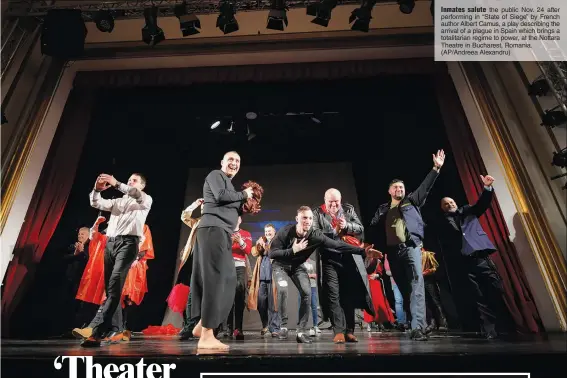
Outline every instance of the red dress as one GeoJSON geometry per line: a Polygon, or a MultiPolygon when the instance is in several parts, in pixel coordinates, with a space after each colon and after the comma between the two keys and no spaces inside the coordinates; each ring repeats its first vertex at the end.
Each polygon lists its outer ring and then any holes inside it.
{"type": "Polygon", "coordinates": [[[77,292],[76,299],[94,304],[101,305],[105,296],[104,269],[104,254],[107,237],[97,231],[94,231],[89,245],[89,259],[85,268],[81,279],[79,288],[77,292]]]}
{"type": "MultiPolygon", "coordinates": [[[[371,279],[371,273],[368,276],[373,306],[376,315],[373,317],[364,310],[364,322],[369,323],[373,322],[380,323],[389,322],[393,323],[395,320],[392,312],[386,298],[382,284],[381,279],[371,279]]],[[[379,260],[377,266],[373,273],[379,274],[381,278],[384,272],[382,263],[379,260]]]]}

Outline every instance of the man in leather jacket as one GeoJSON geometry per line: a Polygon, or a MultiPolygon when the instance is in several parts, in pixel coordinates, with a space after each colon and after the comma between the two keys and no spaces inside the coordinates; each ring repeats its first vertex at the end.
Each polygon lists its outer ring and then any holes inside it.
{"type": "MultiPolygon", "coordinates": [[[[360,308],[374,314],[366,271],[363,259],[358,255],[333,253],[323,246],[317,248],[318,258],[318,278],[321,305],[324,318],[330,319],[335,334],[334,343],[357,342],[357,338],[353,335],[355,326],[355,308],[360,308]]],[[[353,245],[360,245],[364,232],[364,227],[359,219],[353,206],[346,203],[341,203],[341,194],[337,189],[331,188],[326,191],[324,198],[325,203],[313,211],[313,228],[321,230],[324,235],[334,240],[341,240],[353,245]]]]}
{"type": "Polygon", "coordinates": [[[411,339],[422,341],[427,340],[425,333],[427,329],[424,281],[421,266],[422,262],[421,249],[424,236],[425,225],[419,209],[423,206],[445,160],[444,150],[439,150],[433,157],[434,167],[415,191],[406,196],[403,180],[396,179],[391,181],[388,192],[391,197],[391,201],[380,206],[372,220],[370,226],[376,226],[376,247],[387,255],[391,271],[404,299],[404,306],[411,315],[411,339]]]}

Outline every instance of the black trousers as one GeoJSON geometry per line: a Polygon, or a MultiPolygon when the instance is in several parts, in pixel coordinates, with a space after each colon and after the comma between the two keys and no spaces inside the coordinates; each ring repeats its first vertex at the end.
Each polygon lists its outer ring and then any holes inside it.
{"type": "Polygon", "coordinates": [[[501,279],[492,260],[488,257],[476,257],[470,256],[461,258],[468,269],[468,278],[474,293],[479,314],[482,324],[482,329],[484,333],[496,332],[495,331],[497,317],[506,314],[506,309],[503,297],[503,289],[501,279]]]}
{"type": "Polygon", "coordinates": [[[287,323],[288,317],[287,310],[287,306],[282,306],[282,302],[279,301],[279,293],[280,287],[287,289],[287,277],[291,278],[292,281],[298,290],[301,300],[299,310],[299,321],[298,332],[304,332],[306,331],[309,318],[309,313],[311,309],[311,286],[307,271],[303,265],[297,266],[292,266],[280,264],[279,265],[275,260],[272,266],[273,268],[274,280],[276,281],[278,293],[278,308],[281,318],[281,328],[287,329],[287,323]]]}
{"type": "Polygon", "coordinates": [[[102,318],[102,322],[93,328],[93,337],[103,337],[106,333],[119,331],[123,323],[117,324],[113,321],[116,311],[121,312],[120,300],[124,284],[131,265],[138,253],[139,243],[139,237],[135,236],[119,236],[115,237],[109,237],[105,248],[104,263],[105,287],[107,299],[100,310],[102,318]]]}
{"type": "Polygon", "coordinates": [[[440,291],[435,275],[431,274],[424,277],[425,294],[426,302],[426,306],[427,310],[430,314],[429,319],[435,319],[436,325],[439,326],[444,322],[445,318],[440,295],[440,291]]]}
{"type": "Polygon", "coordinates": [[[196,240],[193,252],[193,267],[190,287],[192,296],[191,309],[191,317],[200,317],[204,328],[216,329],[228,316],[234,300],[236,285],[236,272],[231,251],[232,243],[230,233],[219,227],[205,227],[197,229],[196,240]]]}
{"type": "Polygon", "coordinates": [[[352,292],[349,284],[350,280],[356,279],[356,277],[349,277],[345,268],[323,260],[322,265],[322,270],[323,278],[322,283],[326,292],[330,315],[330,320],[335,334],[341,334],[354,333],[355,325],[355,309],[352,300],[352,296],[357,294],[352,292]]]}
{"type": "Polygon", "coordinates": [[[238,266],[240,267],[235,267],[236,271],[236,287],[233,305],[226,321],[227,329],[232,330],[239,329],[242,333],[243,329],[243,321],[245,305],[246,295],[246,284],[247,286],[246,277],[246,267],[238,266]]]}
{"type": "MultiPolygon", "coordinates": [[[[121,305],[119,305],[113,314],[111,322],[112,326],[112,332],[121,332],[125,330],[124,314],[121,305]]],[[[103,323],[103,310],[105,305],[105,301],[102,305],[100,305],[98,310],[94,317],[91,321],[88,327],[93,329],[103,323]]]]}

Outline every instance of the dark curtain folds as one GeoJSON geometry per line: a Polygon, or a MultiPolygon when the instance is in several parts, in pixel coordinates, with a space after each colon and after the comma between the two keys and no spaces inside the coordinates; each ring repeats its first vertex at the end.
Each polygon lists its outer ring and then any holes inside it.
{"type": "MultiPolygon", "coordinates": [[[[515,323],[518,332],[540,332],[540,318],[523,269],[514,245],[509,238],[510,234],[497,199],[497,192],[490,209],[479,220],[482,226],[499,251],[491,256],[503,281],[506,304],[515,323]]],[[[457,92],[449,75],[446,73],[438,75],[436,89],[438,101],[449,141],[452,148],[460,177],[469,203],[475,203],[483,190],[483,185],[479,176],[488,174],[477,145],[461,105],[457,92]]]]}
{"type": "Polygon", "coordinates": [[[231,66],[211,67],[197,67],[162,69],[78,72],[74,83],[76,87],[129,87],[142,86],[146,87],[157,86],[186,86],[198,83],[261,82],[280,82],[304,80],[327,80],[350,79],[397,74],[405,75],[414,74],[432,74],[438,67],[430,58],[400,59],[383,60],[322,62],[231,66]]]}
{"type": "Polygon", "coordinates": [[[9,337],[9,326],[11,317],[33,279],[34,273],[57,226],[64,210],[73,184],[80,157],[88,130],[92,110],[96,95],[94,91],[74,89],[71,93],[62,115],[60,122],[50,148],[14,249],[14,255],[9,265],[5,276],[2,300],[2,315],[3,337],[9,337]]]}

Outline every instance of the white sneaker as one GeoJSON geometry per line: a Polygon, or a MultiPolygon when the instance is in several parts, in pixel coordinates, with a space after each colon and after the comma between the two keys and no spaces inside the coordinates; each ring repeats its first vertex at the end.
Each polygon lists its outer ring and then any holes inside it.
{"type": "Polygon", "coordinates": [[[320,334],[323,332],[318,328],[320,327],[314,327],[315,332],[316,334],[320,334]]]}
{"type": "Polygon", "coordinates": [[[310,328],[309,332],[309,336],[311,337],[315,337],[316,336],[316,332],[314,328],[312,328],[314,327],[310,328]]]}
{"type": "Polygon", "coordinates": [[[370,324],[368,324],[367,327],[367,332],[371,332],[372,330],[372,328],[370,324]]]}

